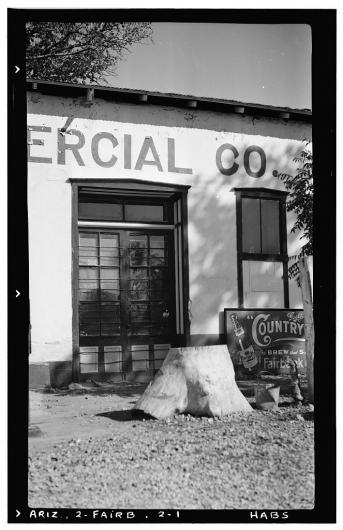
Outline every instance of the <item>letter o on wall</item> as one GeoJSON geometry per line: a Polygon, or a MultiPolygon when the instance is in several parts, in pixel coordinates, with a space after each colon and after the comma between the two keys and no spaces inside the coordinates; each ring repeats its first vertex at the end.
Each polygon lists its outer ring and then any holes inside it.
{"type": "Polygon", "coordinates": [[[246,171],[247,174],[252,177],[257,178],[261,177],[265,172],[266,168],[266,156],[264,151],[261,147],[254,145],[252,145],[247,148],[244,154],[244,167],[246,171]],[[252,153],[255,152],[259,154],[261,161],[261,165],[259,170],[255,172],[251,170],[250,165],[250,154],[252,153]]]}
{"type": "Polygon", "coordinates": [[[94,160],[99,166],[107,168],[114,166],[117,160],[117,157],[113,155],[111,157],[108,161],[104,161],[100,158],[99,153],[99,142],[103,139],[110,140],[114,149],[118,144],[118,140],[110,133],[104,132],[100,132],[95,135],[92,140],[91,147],[92,155],[94,160]]]}

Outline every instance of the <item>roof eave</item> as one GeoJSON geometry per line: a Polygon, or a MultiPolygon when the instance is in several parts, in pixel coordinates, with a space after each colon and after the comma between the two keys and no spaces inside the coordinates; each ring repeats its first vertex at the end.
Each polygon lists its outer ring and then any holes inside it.
{"type": "Polygon", "coordinates": [[[27,88],[33,90],[44,91],[49,87],[53,92],[64,91],[79,91],[85,94],[87,100],[92,101],[95,96],[108,98],[112,95],[120,99],[125,98],[137,103],[141,103],[159,104],[185,107],[193,109],[198,108],[203,110],[208,109],[230,112],[241,114],[250,114],[267,115],[286,120],[292,119],[303,121],[311,121],[312,117],[312,112],[308,109],[292,109],[288,107],[280,107],[214,98],[200,97],[189,95],[184,95],[115,87],[106,87],[98,85],[90,85],[52,81],[45,81],[34,79],[27,79],[27,88]]]}

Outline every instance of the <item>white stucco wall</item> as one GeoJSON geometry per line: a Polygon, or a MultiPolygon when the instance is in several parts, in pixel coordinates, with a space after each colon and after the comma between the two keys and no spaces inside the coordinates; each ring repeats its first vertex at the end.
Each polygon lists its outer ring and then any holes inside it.
{"type": "MultiPolygon", "coordinates": [[[[28,164],[29,257],[30,267],[30,297],[32,352],[31,361],[71,360],[72,351],[71,252],[71,185],[67,182],[69,178],[135,178],[150,181],[190,185],[188,204],[189,265],[191,310],[191,334],[217,334],[221,331],[219,314],[226,307],[237,307],[236,234],[236,219],[234,187],[261,187],[284,189],[282,183],[272,175],[273,170],[290,171],[294,169],[292,159],[299,147],[299,140],[310,135],[309,126],[275,120],[257,119],[204,111],[192,112],[180,109],[112,103],[97,100],[89,107],[76,100],[30,94],[28,106],[29,145],[31,160],[28,164]],[[243,163],[244,151],[254,144],[263,149],[266,155],[266,171],[258,179],[248,175],[243,163]],[[221,159],[224,167],[231,167],[234,162],[240,166],[232,176],[221,174],[216,163],[216,151],[223,144],[232,144],[237,150],[238,156],[234,159],[230,150],[225,150],[221,159]],[[61,156],[61,138],[68,145],[78,141],[77,133],[60,135],[59,129],[68,122],[67,131],[77,131],[85,145],[79,150],[78,162],[70,149],[65,150],[65,161],[61,156]],[[141,152],[141,168],[134,169],[145,141],[156,149],[155,156],[150,148],[145,158],[141,152]],[[99,142],[92,150],[92,139],[99,133],[106,133],[99,142]],[[37,126],[51,128],[43,133],[29,128],[37,126]],[[110,166],[104,167],[99,166],[99,159],[110,166]],[[126,146],[131,142],[131,157],[126,146]],[[173,145],[175,150],[175,157],[171,151],[173,145]],[[40,139],[41,145],[33,145],[40,139]],[[49,161],[38,160],[43,157],[49,161]]],[[[290,283],[290,307],[300,307],[300,294],[295,283],[290,283]]],[[[299,247],[299,236],[289,235],[288,252],[293,255],[299,247]]],[[[251,171],[258,171],[261,164],[260,158],[256,153],[250,156],[251,171]]],[[[264,295],[260,298],[261,307],[268,307],[268,298],[264,295]]],[[[288,233],[294,221],[288,213],[288,233]]]]}

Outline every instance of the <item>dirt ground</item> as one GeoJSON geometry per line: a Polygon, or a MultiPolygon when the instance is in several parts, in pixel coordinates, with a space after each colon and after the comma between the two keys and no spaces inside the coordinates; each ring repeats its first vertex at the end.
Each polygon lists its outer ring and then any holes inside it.
{"type": "MultiPolygon", "coordinates": [[[[250,413],[235,413],[223,419],[201,418],[179,415],[167,420],[156,420],[134,415],[130,411],[147,385],[130,383],[96,385],[90,382],[85,389],[63,390],[48,389],[30,392],[29,475],[29,507],[140,509],[309,509],[313,508],[314,485],[313,414],[310,406],[294,406],[289,396],[281,396],[279,410],[272,412],[254,410],[250,413]]],[[[248,397],[252,405],[255,399],[248,397]]]]}

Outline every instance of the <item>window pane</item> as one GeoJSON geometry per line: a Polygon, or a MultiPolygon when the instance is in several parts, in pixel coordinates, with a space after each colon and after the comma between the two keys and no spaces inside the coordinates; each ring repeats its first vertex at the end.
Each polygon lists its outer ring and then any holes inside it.
{"type": "Polygon", "coordinates": [[[136,279],[138,280],[130,280],[129,286],[129,290],[128,295],[130,300],[147,300],[148,298],[148,280],[140,280],[136,279]]]}
{"type": "Polygon", "coordinates": [[[80,364],[80,372],[83,373],[87,373],[98,372],[98,364],[92,364],[89,363],[85,364],[80,364]]]}
{"type": "Polygon", "coordinates": [[[79,243],[80,247],[97,247],[97,240],[98,236],[97,233],[85,233],[85,232],[79,234],[79,243]]]}
{"type": "Polygon", "coordinates": [[[101,301],[105,302],[108,301],[116,301],[120,299],[120,291],[118,287],[118,289],[102,288],[100,292],[100,297],[101,301]]]}
{"type": "MultiPolygon", "coordinates": [[[[101,250],[105,252],[110,252],[110,250],[108,249],[113,249],[118,248],[118,242],[119,244],[118,235],[116,234],[107,234],[103,233],[101,234],[100,235],[100,242],[101,250]]],[[[114,250],[112,251],[115,252],[114,250]]]]}
{"type": "Polygon", "coordinates": [[[88,268],[84,267],[79,269],[79,288],[85,290],[94,290],[98,289],[98,272],[97,268],[88,268]]]}
{"type": "Polygon", "coordinates": [[[165,244],[165,237],[163,236],[150,236],[150,249],[164,248],[165,244]]]}
{"type": "Polygon", "coordinates": [[[120,372],[122,368],[122,354],[120,346],[104,346],[104,356],[105,372],[120,372]]]}
{"type": "Polygon", "coordinates": [[[147,249],[148,243],[147,236],[143,235],[142,236],[136,235],[138,236],[130,236],[130,246],[129,250],[130,258],[130,266],[147,266],[147,249]]]}
{"type": "Polygon", "coordinates": [[[81,301],[94,301],[98,300],[98,293],[99,293],[98,289],[94,289],[90,290],[80,290],[79,295],[80,302],[81,301]]]}
{"type": "Polygon", "coordinates": [[[148,275],[148,269],[146,268],[130,268],[130,278],[134,280],[137,279],[146,279],[147,281],[148,275]]]}
{"type": "Polygon", "coordinates": [[[261,214],[262,236],[262,253],[273,254],[280,253],[280,242],[279,219],[279,201],[275,200],[261,200],[261,214]]]}
{"type": "Polygon", "coordinates": [[[100,234],[100,266],[119,266],[119,239],[117,234],[106,234],[102,233],[104,234],[100,234]]]}
{"type": "Polygon", "coordinates": [[[125,221],[149,222],[164,222],[164,209],[163,205],[132,204],[126,204],[125,207],[125,221]]]}
{"type": "Polygon", "coordinates": [[[96,266],[98,265],[97,248],[91,249],[93,248],[80,248],[79,251],[79,265],[83,265],[96,266]]]}
{"type": "Polygon", "coordinates": [[[260,200],[258,199],[242,198],[242,242],[243,252],[252,253],[261,253],[260,223],[260,200]]]}
{"type": "Polygon", "coordinates": [[[94,266],[98,265],[98,251],[97,247],[98,235],[95,233],[79,233],[79,264],[82,265],[94,265],[94,266]]]}
{"type": "Polygon", "coordinates": [[[100,269],[100,276],[102,280],[110,280],[119,279],[119,269],[117,268],[107,268],[103,269],[100,269]]]}
{"type": "Polygon", "coordinates": [[[115,323],[102,323],[101,326],[101,335],[104,336],[109,336],[120,335],[120,325],[115,323]]]}
{"type": "Polygon", "coordinates": [[[106,220],[119,221],[123,220],[122,205],[113,203],[80,202],[79,205],[79,219],[106,220]]]}

